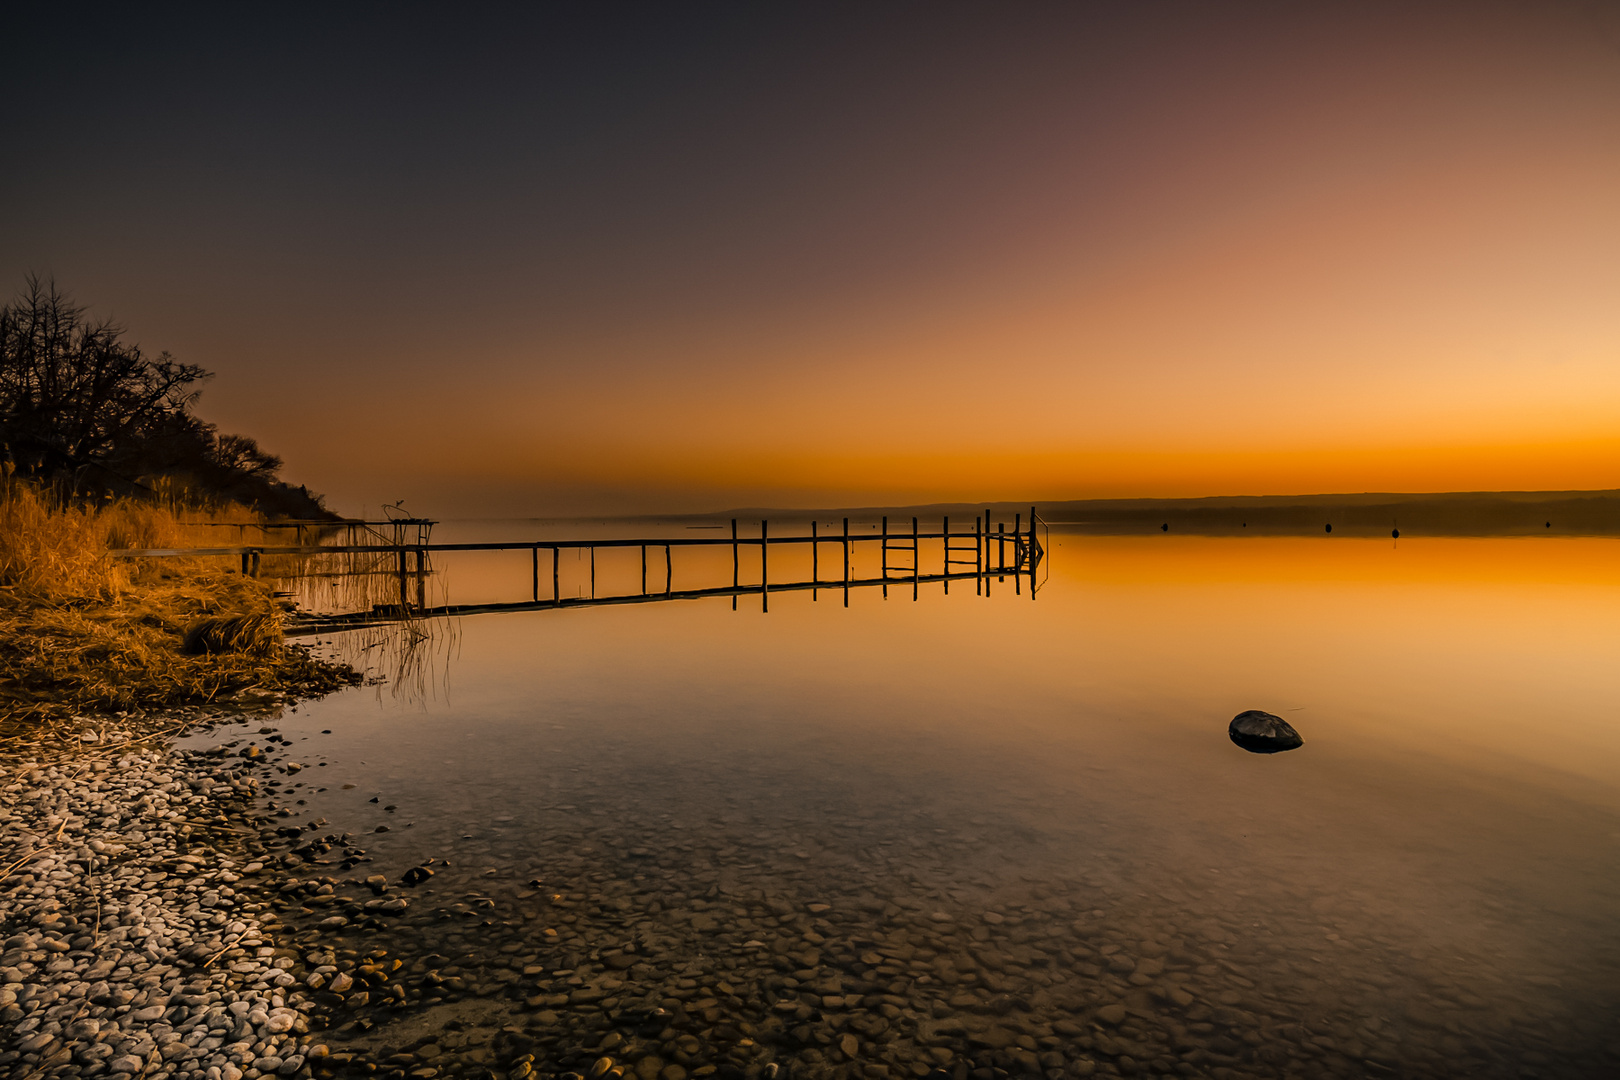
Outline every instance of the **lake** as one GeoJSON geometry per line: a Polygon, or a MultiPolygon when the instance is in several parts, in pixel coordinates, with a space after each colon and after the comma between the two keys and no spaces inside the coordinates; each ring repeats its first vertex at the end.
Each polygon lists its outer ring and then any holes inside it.
{"type": "MultiPolygon", "coordinates": [[[[433,869],[387,934],[391,952],[428,981],[413,1008],[352,1026],[338,1037],[453,1076],[530,1053],[537,1071],[587,1073],[600,1056],[639,1080],[762,1077],[1193,1075],[1598,1076],[1620,1067],[1620,544],[1611,539],[1095,536],[1054,527],[1033,597],[1026,580],[895,587],[771,594],[767,614],[756,597],[476,616],[441,625],[387,681],[304,704],[276,722],[307,770],[285,779],[274,805],[360,837],[370,860],[349,876],[433,869]],[[1227,722],[1249,708],[1285,717],[1305,739],[1292,753],[1251,755],[1228,740],[1227,722]]],[[[441,557],[433,587],[456,603],[528,599],[528,554],[441,557]]],[[[729,584],[731,549],[675,550],[674,585],[729,584]]],[[[530,525],[489,522],[442,526],[434,540],[511,539],[530,525]]],[[[633,549],[600,559],[597,588],[636,588],[633,549]]],[[[772,551],[772,580],[809,573],[809,551],[772,551]]],[[[563,566],[565,596],[586,589],[586,566],[563,566]]],[[[826,547],[820,572],[836,576],[837,548],[826,547]]]]}

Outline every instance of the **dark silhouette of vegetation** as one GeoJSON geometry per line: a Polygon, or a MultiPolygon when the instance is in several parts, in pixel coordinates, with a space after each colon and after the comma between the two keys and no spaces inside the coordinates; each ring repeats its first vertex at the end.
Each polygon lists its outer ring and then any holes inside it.
{"type": "Polygon", "coordinates": [[[66,497],[167,496],[185,502],[235,502],[267,514],[297,518],[331,517],[316,495],[278,480],[282,459],[261,449],[251,437],[221,433],[193,412],[202,384],[212,375],[198,365],[181,363],[165,351],[153,358],[123,339],[124,328],[108,320],[93,320],[50,280],[30,275],[16,300],[0,308],[0,455],[20,476],[51,485],[66,497]]]}

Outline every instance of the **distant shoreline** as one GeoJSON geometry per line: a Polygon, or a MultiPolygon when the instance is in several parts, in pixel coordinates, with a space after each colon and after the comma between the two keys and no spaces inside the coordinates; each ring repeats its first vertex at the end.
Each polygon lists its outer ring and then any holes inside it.
{"type": "Polygon", "coordinates": [[[1154,530],[1209,535],[1258,534],[1309,534],[1336,535],[1388,535],[1398,528],[1402,536],[1441,536],[1620,535],[1620,490],[1575,492],[1483,492],[1414,494],[1370,493],[1300,496],[1222,497],[1164,500],[1100,500],[1049,504],[1039,510],[1042,518],[1070,529],[1104,533],[1131,533],[1154,530]]]}
{"type": "Polygon", "coordinates": [[[1402,536],[1620,536],[1620,489],[1597,490],[1418,493],[1377,492],[1270,496],[1224,496],[1154,499],[1033,500],[821,508],[750,507],[691,514],[591,515],[473,520],[575,521],[620,522],[707,523],[735,519],[755,527],[761,518],[788,528],[847,517],[865,522],[885,515],[897,523],[915,516],[933,525],[948,515],[953,528],[971,532],[975,518],[989,510],[994,520],[1011,526],[1017,514],[1026,522],[1032,506],[1048,526],[1097,535],[1179,534],[1226,536],[1259,535],[1388,536],[1397,528],[1402,536]]]}

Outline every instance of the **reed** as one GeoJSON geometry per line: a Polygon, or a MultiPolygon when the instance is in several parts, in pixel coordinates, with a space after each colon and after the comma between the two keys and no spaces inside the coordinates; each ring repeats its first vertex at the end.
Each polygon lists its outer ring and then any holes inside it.
{"type": "Polygon", "coordinates": [[[242,508],[186,509],[179,500],[152,502],[119,500],[89,505],[64,500],[7,474],[0,478],[0,737],[16,737],[41,720],[57,721],[89,712],[121,712],[136,717],[182,706],[218,703],[273,691],[322,692],[357,680],[351,669],[317,660],[305,649],[282,644],[282,607],[266,585],[207,559],[122,560],[108,557],[110,548],[195,546],[210,542],[208,522],[249,517],[242,508]]]}

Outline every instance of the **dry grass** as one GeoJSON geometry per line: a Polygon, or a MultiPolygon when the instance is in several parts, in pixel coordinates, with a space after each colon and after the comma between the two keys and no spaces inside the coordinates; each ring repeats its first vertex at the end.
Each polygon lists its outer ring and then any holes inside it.
{"type": "Polygon", "coordinates": [[[221,536],[209,523],[254,518],[254,514],[232,504],[208,511],[183,509],[177,497],[157,503],[123,499],[96,506],[63,502],[31,484],[6,476],[0,480],[0,588],[19,600],[44,604],[114,601],[151,568],[140,562],[107,558],[108,550],[122,548],[204,546],[221,543],[221,536]]]}
{"type": "Polygon", "coordinates": [[[231,571],[218,560],[123,560],[108,557],[109,548],[189,546],[220,542],[202,522],[246,516],[239,508],[208,514],[187,514],[171,506],[121,502],[95,507],[65,506],[29,485],[6,478],[0,491],[0,735],[14,735],[36,722],[99,712],[149,713],[179,706],[218,702],[254,691],[322,692],[355,680],[353,671],[315,660],[305,650],[281,644],[281,608],[266,586],[231,571]]]}
{"type": "Polygon", "coordinates": [[[283,635],[280,620],[274,612],[247,615],[225,616],[204,616],[187,628],[182,643],[182,653],[189,656],[237,653],[258,656],[271,656],[282,644],[283,635]]]}

